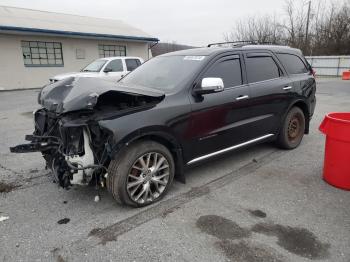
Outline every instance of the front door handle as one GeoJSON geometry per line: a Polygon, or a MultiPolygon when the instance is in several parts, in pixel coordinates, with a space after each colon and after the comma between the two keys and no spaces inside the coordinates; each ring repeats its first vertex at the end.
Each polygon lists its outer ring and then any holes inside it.
{"type": "Polygon", "coordinates": [[[283,87],[283,90],[288,90],[292,89],[292,86],[287,86],[283,87]]]}
{"type": "Polygon", "coordinates": [[[243,95],[245,96],[240,96],[236,98],[237,101],[244,100],[244,99],[248,99],[250,97],[247,95],[243,95]]]}

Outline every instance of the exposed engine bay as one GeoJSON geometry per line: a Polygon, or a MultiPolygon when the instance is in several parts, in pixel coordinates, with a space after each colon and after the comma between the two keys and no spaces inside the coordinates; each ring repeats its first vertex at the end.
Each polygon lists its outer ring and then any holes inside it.
{"type": "Polygon", "coordinates": [[[40,152],[46,161],[46,167],[52,170],[55,180],[60,186],[67,188],[74,184],[85,185],[89,184],[104,185],[109,163],[116,150],[114,131],[101,126],[99,121],[107,119],[113,119],[142,110],[150,109],[163,99],[164,94],[156,94],[151,91],[126,88],[101,79],[89,78],[69,78],[44,87],[38,98],[42,108],[34,112],[35,129],[32,135],[28,135],[24,138],[31,143],[18,145],[10,148],[11,152],[17,153],[40,152]]]}

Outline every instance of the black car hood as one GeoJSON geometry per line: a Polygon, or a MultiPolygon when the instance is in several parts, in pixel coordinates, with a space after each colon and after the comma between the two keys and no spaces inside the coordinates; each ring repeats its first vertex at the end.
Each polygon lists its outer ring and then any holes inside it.
{"type": "Polygon", "coordinates": [[[138,96],[161,97],[165,95],[164,93],[158,90],[150,88],[135,86],[129,86],[113,82],[98,78],[86,77],[72,77],[65,79],[46,86],[42,89],[39,95],[39,103],[45,108],[58,114],[85,109],[92,109],[96,103],[99,96],[108,92],[126,93],[132,95],[138,96]]]}

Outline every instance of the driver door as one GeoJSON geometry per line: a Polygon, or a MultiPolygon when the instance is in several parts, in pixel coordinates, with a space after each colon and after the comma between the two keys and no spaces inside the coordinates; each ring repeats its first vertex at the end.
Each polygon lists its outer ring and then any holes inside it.
{"type": "Polygon", "coordinates": [[[190,155],[184,157],[195,162],[194,159],[208,155],[229,147],[246,141],[251,139],[248,127],[251,115],[250,106],[250,89],[246,82],[245,76],[242,73],[242,57],[238,54],[231,55],[222,57],[217,60],[200,76],[197,84],[201,84],[203,78],[211,77],[222,78],[224,85],[224,90],[220,92],[202,95],[197,95],[191,96],[192,111],[191,116],[191,137],[188,150],[184,150],[190,155]]]}
{"type": "Polygon", "coordinates": [[[104,68],[102,73],[102,77],[108,80],[110,80],[114,82],[116,82],[125,75],[122,59],[114,59],[116,60],[112,60],[109,62],[107,64],[104,68]]]}

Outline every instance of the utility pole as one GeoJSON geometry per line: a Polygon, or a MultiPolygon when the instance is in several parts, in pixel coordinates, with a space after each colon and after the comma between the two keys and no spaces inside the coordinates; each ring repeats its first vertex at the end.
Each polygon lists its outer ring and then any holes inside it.
{"type": "Polygon", "coordinates": [[[307,51],[308,47],[308,35],[309,27],[310,13],[311,5],[311,1],[309,1],[308,4],[307,20],[306,27],[305,42],[305,48],[307,51]]]}

